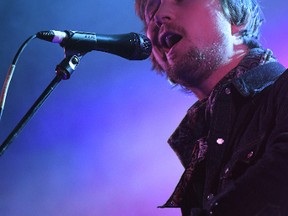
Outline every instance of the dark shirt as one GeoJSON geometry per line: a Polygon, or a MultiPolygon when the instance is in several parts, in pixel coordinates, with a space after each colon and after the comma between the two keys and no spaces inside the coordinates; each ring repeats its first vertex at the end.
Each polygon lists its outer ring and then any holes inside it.
{"type": "Polygon", "coordinates": [[[200,215],[205,213],[213,215],[226,216],[234,216],[271,215],[288,215],[288,200],[285,196],[288,192],[288,188],[282,189],[288,181],[288,126],[278,120],[288,118],[288,98],[286,93],[288,89],[288,77],[287,73],[282,74],[285,68],[274,59],[271,52],[258,49],[253,49],[241,62],[238,66],[219,82],[208,98],[197,102],[188,110],[187,114],[169,140],[169,144],[177,154],[185,169],[183,174],[173,194],[163,207],[181,207],[184,216],[200,215]],[[277,137],[282,137],[282,143],[276,142],[277,137]],[[285,174],[275,172],[278,167],[285,174]]]}

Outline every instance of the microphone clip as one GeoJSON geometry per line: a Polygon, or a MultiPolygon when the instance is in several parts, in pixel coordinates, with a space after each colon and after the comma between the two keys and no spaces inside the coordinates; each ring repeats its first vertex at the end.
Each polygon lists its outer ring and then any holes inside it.
{"type": "Polygon", "coordinates": [[[74,71],[75,71],[76,67],[79,65],[80,61],[83,56],[82,54],[75,54],[73,55],[68,55],[57,65],[55,70],[57,75],[60,76],[61,76],[62,79],[65,80],[69,79],[74,71]]]}

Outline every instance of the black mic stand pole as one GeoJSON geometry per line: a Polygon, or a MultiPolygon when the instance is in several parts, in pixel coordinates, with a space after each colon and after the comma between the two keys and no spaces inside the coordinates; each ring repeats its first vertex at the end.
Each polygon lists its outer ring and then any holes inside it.
{"type": "Polygon", "coordinates": [[[24,116],[19,122],[16,126],[1,145],[0,148],[0,156],[3,156],[2,155],[7,148],[13,141],[18,135],[31,118],[33,117],[36,112],[43,104],[56,87],[60,82],[61,80],[65,80],[69,79],[71,75],[74,71],[79,63],[81,58],[85,54],[75,54],[73,55],[69,55],[63,59],[61,63],[60,64],[56,66],[56,74],[55,78],[54,78],[43,92],[24,116]]]}

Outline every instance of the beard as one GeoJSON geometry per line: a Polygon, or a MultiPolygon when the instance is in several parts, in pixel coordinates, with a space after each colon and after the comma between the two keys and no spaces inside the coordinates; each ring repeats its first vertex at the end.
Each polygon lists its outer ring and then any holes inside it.
{"type": "Polygon", "coordinates": [[[178,58],[178,62],[175,57],[173,60],[174,64],[166,68],[166,73],[169,80],[174,84],[178,84],[187,89],[194,88],[202,84],[206,80],[210,77],[223,61],[222,55],[223,51],[220,44],[216,43],[212,43],[209,47],[204,48],[201,50],[195,47],[190,47],[186,53],[182,57],[178,58]]]}

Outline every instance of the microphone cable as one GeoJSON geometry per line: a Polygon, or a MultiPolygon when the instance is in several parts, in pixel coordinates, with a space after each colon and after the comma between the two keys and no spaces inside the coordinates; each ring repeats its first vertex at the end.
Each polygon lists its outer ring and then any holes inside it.
{"type": "Polygon", "coordinates": [[[26,47],[32,40],[36,38],[36,34],[30,36],[21,46],[18,50],[8,70],[2,89],[0,99],[0,122],[1,120],[4,109],[6,99],[8,91],[10,84],[12,78],[18,61],[22,53],[26,47]]]}

